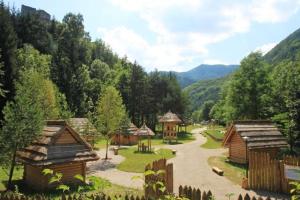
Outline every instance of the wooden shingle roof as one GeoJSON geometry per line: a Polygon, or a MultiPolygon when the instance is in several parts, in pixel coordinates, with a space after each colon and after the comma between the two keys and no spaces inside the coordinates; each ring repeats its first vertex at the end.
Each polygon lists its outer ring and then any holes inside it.
{"type": "Polygon", "coordinates": [[[182,121],[178,116],[170,111],[168,112],[164,115],[160,117],[159,118],[159,122],[161,123],[170,122],[181,123],[182,121]]]}
{"type": "Polygon", "coordinates": [[[270,121],[264,121],[253,120],[251,121],[236,121],[232,123],[224,137],[223,144],[224,146],[228,146],[231,140],[233,134],[235,133],[239,134],[244,141],[245,141],[245,137],[247,137],[247,145],[249,149],[268,148],[276,148],[287,147],[288,145],[287,140],[281,133],[275,125],[270,121]]]}
{"type": "Polygon", "coordinates": [[[84,162],[98,160],[99,158],[90,145],[73,129],[64,121],[58,120],[54,121],[47,121],[47,123],[44,127],[41,136],[37,140],[33,141],[31,145],[27,147],[22,150],[17,152],[17,156],[19,161],[25,163],[33,165],[42,166],[56,164],[71,162],[84,162]]]}
{"type": "Polygon", "coordinates": [[[155,134],[151,129],[147,127],[145,123],[141,126],[142,127],[138,129],[134,134],[134,135],[141,136],[154,136],[155,134]]]}
{"type": "Polygon", "coordinates": [[[88,118],[71,118],[67,121],[69,121],[69,125],[80,134],[83,135],[89,134],[92,133],[96,133],[97,131],[93,124],[90,122],[88,118]]]}

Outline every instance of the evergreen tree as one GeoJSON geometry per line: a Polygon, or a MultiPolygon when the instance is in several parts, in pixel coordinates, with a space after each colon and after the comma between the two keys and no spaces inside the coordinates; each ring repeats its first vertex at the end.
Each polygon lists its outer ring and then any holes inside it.
{"type": "Polygon", "coordinates": [[[45,114],[40,101],[41,92],[38,88],[40,83],[35,81],[35,79],[32,79],[32,74],[29,70],[29,72],[24,72],[21,79],[16,85],[16,95],[13,101],[8,102],[4,108],[3,112],[4,116],[3,127],[1,133],[0,140],[5,142],[3,149],[0,153],[2,158],[1,162],[4,162],[7,166],[10,161],[10,168],[8,184],[8,188],[11,190],[12,186],[11,182],[14,171],[16,155],[17,151],[27,146],[41,133],[44,122],[44,118],[43,118],[45,114]]]}
{"type": "Polygon", "coordinates": [[[5,105],[7,100],[11,100],[13,98],[14,94],[14,81],[16,77],[16,58],[17,38],[16,33],[15,33],[13,25],[10,14],[9,8],[4,5],[3,1],[1,1],[0,4],[0,40],[1,58],[0,62],[3,62],[4,67],[3,68],[4,73],[3,82],[3,88],[7,91],[6,96],[6,98],[1,98],[0,103],[0,109],[2,110],[5,105]]]}

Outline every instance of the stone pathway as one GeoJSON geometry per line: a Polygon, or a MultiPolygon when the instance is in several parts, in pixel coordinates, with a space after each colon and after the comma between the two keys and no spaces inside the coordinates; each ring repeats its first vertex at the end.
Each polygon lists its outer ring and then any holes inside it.
{"type": "MultiPolygon", "coordinates": [[[[192,131],[196,139],[195,141],[183,144],[175,145],[162,145],[161,147],[173,149],[177,151],[176,155],[177,156],[167,161],[173,163],[174,169],[174,192],[178,193],[179,185],[186,185],[198,188],[204,191],[211,190],[214,196],[219,200],[224,199],[228,199],[225,195],[229,193],[233,193],[236,195],[231,199],[236,199],[238,194],[243,194],[247,193],[251,195],[262,196],[267,196],[271,193],[259,193],[252,191],[242,189],[241,186],[233,183],[224,177],[220,176],[213,172],[207,161],[210,156],[219,156],[228,150],[222,148],[218,149],[209,149],[201,148],[200,145],[206,142],[206,138],[200,134],[206,128],[199,128],[192,131]]],[[[135,188],[142,188],[143,182],[139,180],[134,181],[130,178],[137,175],[142,176],[142,174],[119,171],[119,170],[114,167],[125,159],[121,156],[114,156],[112,151],[109,155],[113,160],[107,161],[101,160],[91,164],[88,169],[89,169],[90,173],[108,179],[113,183],[135,188]]],[[[100,157],[104,158],[104,151],[99,151],[100,157]]],[[[281,197],[276,195],[271,195],[275,197],[281,197]]]]}

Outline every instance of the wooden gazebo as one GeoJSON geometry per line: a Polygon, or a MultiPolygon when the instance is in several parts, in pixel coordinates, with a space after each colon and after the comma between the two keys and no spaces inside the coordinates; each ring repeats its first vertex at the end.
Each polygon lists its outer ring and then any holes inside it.
{"type": "Polygon", "coordinates": [[[115,133],[112,138],[111,143],[117,145],[134,145],[138,143],[138,136],[135,134],[138,129],[133,123],[130,123],[128,127],[125,127],[115,133]]]}
{"type": "Polygon", "coordinates": [[[176,126],[181,123],[182,123],[182,120],[175,114],[170,111],[166,113],[166,114],[159,118],[159,122],[162,123],[163,137],[164,142],[166,140],[170,141],[175,140],[177,141],[177,131],[176,126]]]}
{"type": "Polygon", "coordinates": [[[147,127],[145,123],[144,123],[141,128],[138,129],[135,133],[136,136],[138,136],[138,151],[141,152],[150,152],[152,151],[151,142],[151,136],[153,136],[155,135],[153,131],[149,128],[147,127]],[[143,138],[147,138],[147,145],[145,145],[142,141],[143,138]]]}
{"type": "Polygon", "coordinates": [[[49,177],[43,175],[42,172],[45,169],[49,169],[63,174],[61,181],[65,184],[76,184],[80,182],[73,177],[79,173],[85,180],[86,174],[86,162],[98,160],[99,158],[90,145],[73,129],[64,121],[58,120],[56,121],[47,121],[47,123],[44,127],[41,136],[30,145],[22,150],[17,152],[17,159],[24,164],[24,175],[23,177],[26,184],[36,190],[43,190],[55,187],[57,185],[48,183],[49,177]]]}

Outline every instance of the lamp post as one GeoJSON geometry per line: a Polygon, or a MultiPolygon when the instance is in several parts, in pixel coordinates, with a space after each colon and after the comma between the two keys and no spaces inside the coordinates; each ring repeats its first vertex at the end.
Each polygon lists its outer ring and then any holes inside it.
{"type": "Polygon", "coordinates": [[[249,163],[248,158],[248,143],[249,137],[245,136],[243,138],[245,142],[246,146],[246,178],[248,178],[248,167],[249,163]]]}

